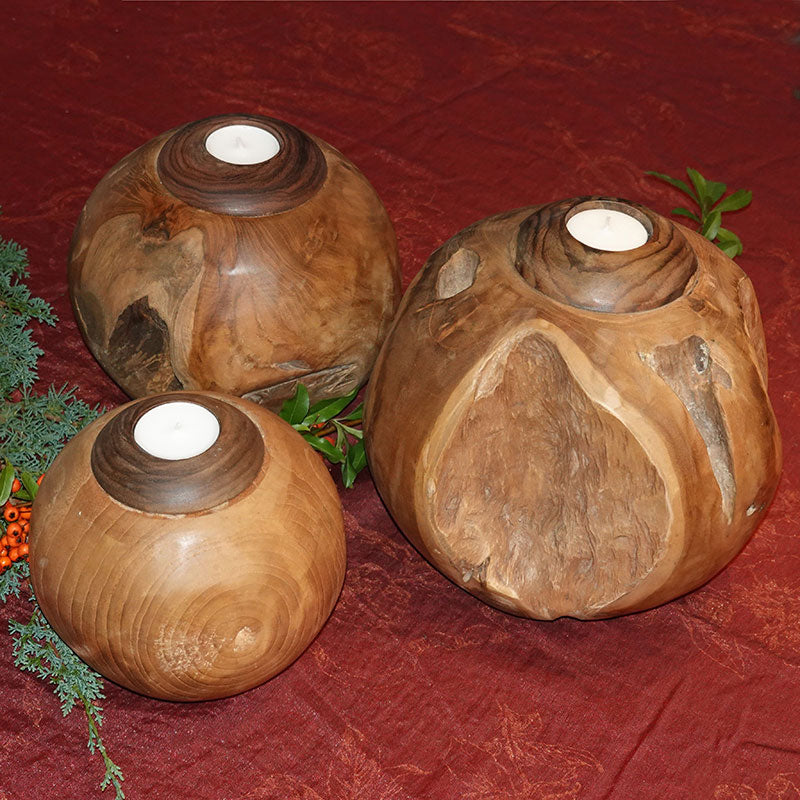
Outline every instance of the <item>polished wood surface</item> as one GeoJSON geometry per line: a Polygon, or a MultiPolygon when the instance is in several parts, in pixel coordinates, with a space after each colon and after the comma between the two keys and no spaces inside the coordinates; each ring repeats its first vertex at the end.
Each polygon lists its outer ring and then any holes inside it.
{"type": "Polygon", "coordinates": [[[270,118],[239,115],[213,118],[165,133],[127,156],[102,179],[85,205],[73,237],[69,262],[70,294],[77,321],[92,353],[116,382],[132,397],[179,389],[210,390],[242,395],[275,409],[293,392],[298,379],[308,386],[313,400],[345,394],[365,381],[399,300],[399,268],[394,231],[380,200],[364,176],[334,148],[292,126],[270,118]],[[218,126],[235,123],[257,124],[277,136],[283,149],[264,164],[237,166],[213,159],[204,148],[205,136],[218,126]]]}
{"type": "Polygon", "coordinates": [[[455,236],[433,254],[408,291],[372,374],[365,412],[365,430],[370,467],[377,486],[395,520],[420,552],[457,584],[491,604],[515,614],[544,619],[559,617],[599,618],[650,608],[698,587],[725,566],[748,540],[774,494],[780,471],[781,441],[766,390],[766,356],[757,303],[748,276],[706,239],[647,210],[651,240],[629,253],[588,253],[585,264],[576,256],[584,246],[567,240],[563,221],[588,201],[580,198],[560,204],[526,208],[484,220],[455,236]]]}
{"type": "Polygon", "coordinates": [[[260,216],[290,211],[310,199],[324,183],[327,172],[325,155],[312,137],[288,123],[271,118],[252,115],[222,115],[186,125],[169,138],[161,149],[157,161],[157,175],[168,191],[191,206],[217,213],[240,216],[260,216]],[[266,130],[276,138],[280,145],[279,152],[267,161],[250,165],[233,164],[221,161],[210,154],[205,146],[206,138],[216,130],[229,125],[246,125],[266,130]]]}
{"type": "Polygon", "coordinates": [[[206,510],[232,499],[250,486],[262,468],[266,453],[258,428],[248,416],[229,403],[203,393],[175,392],[145,398],[137,403],[129,405],[100,430],[91,451],[91,469],[100,486],[117,501],[142,511],[167,514],[190,513],[206,510]],[[134,429],[139,419],[152,408],[175,401],[191,402],[208,409],[216,418],[220,426],[219,437],[209,449],[195,457],[173,461],[151,455],[138,446],[134,437],[134,429]]]}
{"type": "MultiPolygon", "coordinates": [[[[32,581],[43,613],[62,638],[89,664],[105,676],[137,692],[163,699],[194,701],[228,696],[258,685],[287,667],[313,640],[332,611],[342,585],[345,566],[345,544],[342,517],[336,488],[321,460],[291,427],[263,408],[246,400],[203,394],[208,405],[229,404],[234,415],[246,415],[266,454],[253,481],[235,496],[208,510],[168,514],[137,510],[114,499],[99,484],[92,470],[92,453],[99,438],[139,404],[129,404],[104,415],[70,442],[47,472],[34,506],[30,560],[32,581]]],[[[179,475],[187,469],[178,462],[165,462],[167,468],[153,479],[170,486],[169,464],[179,475]]],[[[226,484],[228,467],[221,462],[215,476],[205,473],[211,494],[214,481],[226,484]]],[[[247,451],[252,445],[246,438],[234,443],[233,455],[247,451]]]]}

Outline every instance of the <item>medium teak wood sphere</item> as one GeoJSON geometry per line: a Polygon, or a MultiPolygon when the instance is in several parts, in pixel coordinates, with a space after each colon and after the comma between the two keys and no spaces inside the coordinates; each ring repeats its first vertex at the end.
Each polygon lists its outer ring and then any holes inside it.
{"type": "Polygon", "coordinates": [[[399,267],[394,231],[379,198],[365,177],[333,147],[283,121],[254,115],[226,115],[196,122],[158,136],[123,159],[103,177],[85,205],[73,237],[69,261],[69,287],[76,319],[90,350],[113,379],[133,398],[174,389],[214,390],[240,395],[276,409],[302,379],[314,400],[346,394],[366,379],[399,301],[399,267]],[[205,144],[212,133],[232,125],[245,125],[274,137],[279,152],[256,164],[229,163],[211,155],[205,144]]]}
{"type": "Polygon", "coordinates": [[[779,481],[781,440],[767,393],[767,358],[759,311],[751,282],[738,266],[705,238],[642,207],[611,199],[584,198],[518,210],[486,219],[457,234],[433,254],[408,291],[373,371],[365,411],[365,434],[370,467],[378,489],[401,529],[426,558],[461,587],[502,610],[535,618],[600,618],[646,609],[699,587],[737,555],[764,514],[779,481]],[[629,251],[607,252],[588,247],[571,236],[565,225],[574,213],[593,208],[621,209],[640,220],[649,235],[645,244],[629,251]]]}
{"type": "Polygon", "coordinates": [[[245,400],[209,393],[177,392],[136,401],[105,414],[70,441],[44,476],[33,510],[30,558],[31,577],[38,601],[49,623],[81,658],[104,676],[136,692],[162,699],[192,701],[230,696],[258,685],[284,669],[304,651],[329,617],[344,581],[345,543],[338,492],[320,458],[289,425],[264,408],[245,400]],[[214,446],[195,457],[172,461],[152,456],[138,445],[132,431],[146,411],[174,400],[193,402],[210,410],[221,424],[214,446]]]}

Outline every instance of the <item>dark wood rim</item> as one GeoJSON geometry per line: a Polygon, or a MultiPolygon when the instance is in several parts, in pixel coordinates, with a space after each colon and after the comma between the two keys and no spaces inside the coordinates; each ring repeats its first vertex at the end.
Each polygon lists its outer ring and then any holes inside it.
{"type": "Polygon", "coordinates": [[[128,506],[150,513],[177,514],[205,511],[237,496],[252,484],[267,456],[260,430],[248,416],[232,405],[215,398],[189,392],[175,392],[146,398],[129,406],[112,418],[100,431],[91,451],[91,469],[98,483],[111,497],[128,506]],[[212,412],[218,419],[220,426],[219,437],[212,447],[195,457],[174,461],[158,458],[141,449],[135,442],[133,433],[136,423],[142,415],[154,407],[174,401],[197,403],[212,412]]]}
{"type": "Polygon", "coordinates": [[[212,212],[235,216],[257,217],[276,214],[293,209],[310,199],[324,183],[327,173],[326,159],[321,149],[309,135],[286,122],[268,117],[238,114],[217,116],[188,124],[176,131],[164,144],[158,156],[157,169],[160,180],[168,191],[189,205],[212,212]],[[206,140],[212,132],[222,127],[235,124],[250,125],[266,130],[278,139],[281,148],[273,158],[259,164],[245,165],[228,164],[212,156],[205,147],[206,140]]]}
{"type": "Polygon", "coordinates": [[[683,234],[669,220],[639,204],[617,198],[589,196],[566,200],[543,206],[520,224],[517,240],[515,267],[527,281],[548,296],[577,307],[604,312],[626,313],[651,309],[665,305],[683,294],[697,268],[696,256],[683,234]],[[586,245],[574,238],[567,229],[567,222],[575,213],[592,208],[606,208],[627,213],[641,222],[649,233],[649,239],[640,247],[625,251],[602,251],[586,245]],[[578,276],[585,294],[575,293],[578,276]],[[594,302],[591,297],[603,297],[594,302]]]}

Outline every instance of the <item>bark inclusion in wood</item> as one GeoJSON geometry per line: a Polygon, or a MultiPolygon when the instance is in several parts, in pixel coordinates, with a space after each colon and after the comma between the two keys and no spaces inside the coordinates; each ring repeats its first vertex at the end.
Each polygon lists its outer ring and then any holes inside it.
{"type": "Polygon", "coordinates": [[[705,444],[715,478],[720,490],[723,511],[729,523],[732,519],[736,494],[736,489],[729,437],[724,415],[715,391],[715,381],[731,390],[731,378],[725,370],[713,362],[708,345],[700,336],[692,335],[678,344],[659,346],[646,360],[682,402],[705,444]]]}
{"type": "Polygon", "coordinates": [[[436,525],[449,547],[452,564],[463,582],[472,584],[477,595],[488,589],[497,605],[499,596],[507,598],[507,609],[547,618],[607,604],[637,585],[651,570],[664,546],[669,516],[663,481],[641,446],[621,421],[588,399],[556,347],[544,335],[532,334],[508,344],[484,367],[477,384],[474,399],[444,450],[439,463],[433,512],[436,525]],[[537,375],[537,391],[531,392],[530,375],[537,375]],[[464,468],[469,459],[476,466],[464,468]]]}
{"type": "Polygon", "coordinates": [[[167,325],[155,309],[150,306],[147,297],[142,297],[127,307],[120,316],[109,340],[108,351],[113,354],[116,369],[131,376],[131,383],[143,388],[151,384],[166,386],[169,391],[183,388],[182,384],[174,374],[169,357],[169,331],[167,325]]]}

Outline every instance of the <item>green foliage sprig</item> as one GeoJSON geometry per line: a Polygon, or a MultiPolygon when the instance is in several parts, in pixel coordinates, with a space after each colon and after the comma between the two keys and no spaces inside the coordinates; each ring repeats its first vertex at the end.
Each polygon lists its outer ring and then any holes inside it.
{"type": "Polygon", "coordinates": [[[743,249],[741,241],[737,235],[728,229],[721,226],[723,213],[739,210],[749,205],[752,199],[752,192],[740,189],[723,198],[728,186],[724,183],[708,180],[693,168],[687,167],[686,171],[691,183],[691,187],[684,181],[659,172],[651,171],[645,173],[666,182],[691,198],[697,207],[696,212],[684,207],[675,207],[670,213],[686,217],[698,224],[700,233],[719,247],[727,255],[732,258],[742,253],[743,249]]]}
{"type": "Polygon", "coordinates": [[[103,743],[100,733],[103,709],[98,702],[104,698],[102,679],[75,655],[48,624],[31,592],[30,600],[34,605],[34,612],[27,624],[11,620],[9,627],[14,638],[13,649],[15,665],[24,670],[36,674],[39,678],[52,684],[62,707],[62,713],[65,717],[78,703],[85,712],[89,729],[88,747],[91,753],[98,752],[104,762],[105,773],[100,785],[101,791],[112,785],[118,798],[124,798],[121,783],[124,779],[120,767],[111,760],[103,743]]]}
{"type": "Polygon", "coordinates": [[[298,383],[294,395],[284,403],[279,415],[296,429],[309,444],[332,463],[341,465],[342,478],[345,488],[351,488],[357,475],[366,465],[366,456],[361,425],[363,413],[363,402],[342,416],[340,416],[354,401],[359,389],[345,396],[323,400],[311,405],[307,389],[302,383],[298,383]]]}
{"type": "MultiPolygon", "coordinates": [[[[72,389],[50,387],[43,396],[30,391],[37,377],[37,364],[42,351],[33,340],[29,324],[33,320],[54,326],[57,319],[51,307],[41,298],[32,298],[24,281],[29,277],[27,252],[15,243],[0,238],[0,455],[3,465],[0,475],[0,504],[11,498],[27,504],[34,499],[37,488],[33,475],[43,473],[70,438],[98,415],[99,411],[76,399],[72,389]],[[14,477],[20,478],[20,487],[13,492],[14,477]]],[[[30,589],[28,562],[20,558],[0,574],[0,602],[19,595],[27,584],[33,610],[28,622],[9,621],[15,665],[52,684],[65,716],[76,706],[82,707],[86,714],[89,731],[88,745],[90,752],[99,754],[104,761],[105,773],[99,788],[114,787],[116,800],[124,800],[122,771],[109,757],[100,734],[103,713],[99,702],[103,697],[101,677],[76,656],[48,624],[30,589]]],[[[0,518],[0,536],[6,533],[6,522],[0,518]]]]}
{"type": "Polygon", "coordinates": [[[55,325],[56,318],[51,307],[41,298],[33,298],[23,281],[28,275],[27,251],[14,242],[0,239],[0,354],[0,396],[6,399],[15,389],[31,387],[37,376],[36,364],[43,351],[33,342],[31,330],[26,327],[31,319],[50,325],[55,325]]]}

